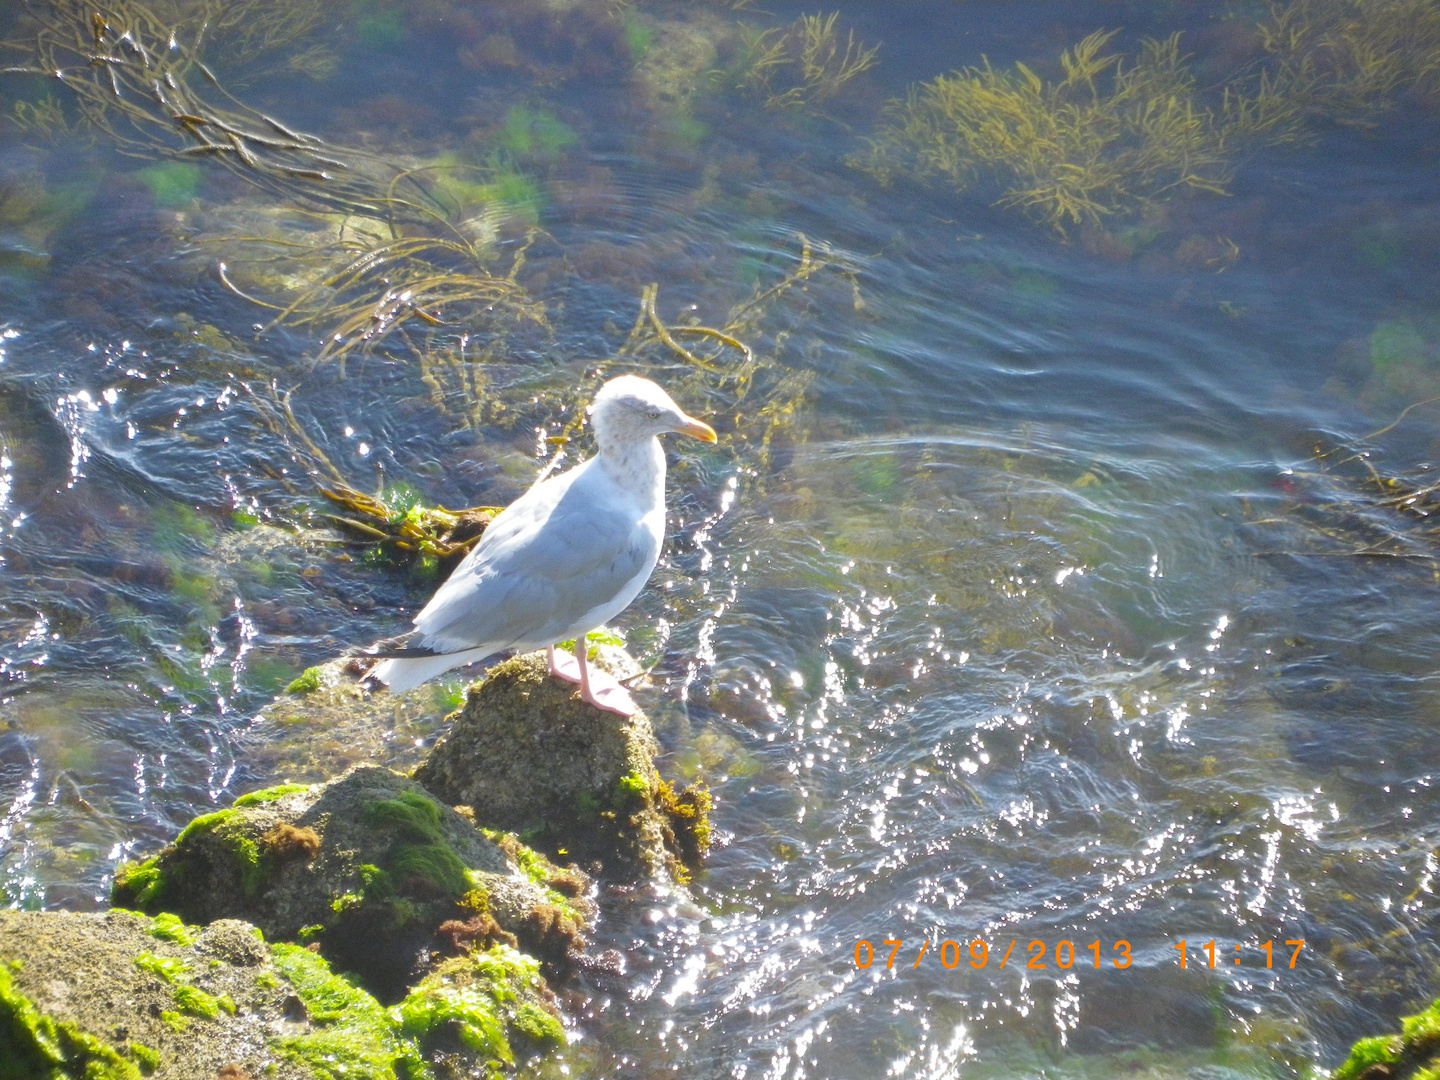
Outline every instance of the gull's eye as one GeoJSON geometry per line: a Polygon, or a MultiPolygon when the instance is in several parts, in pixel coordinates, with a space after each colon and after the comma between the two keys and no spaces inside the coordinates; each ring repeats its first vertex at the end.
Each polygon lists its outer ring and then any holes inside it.
{"type": "Polygon", "coordinates": [[[647,417],[652,420],[658,420],[662,415],[661,411],[653,410],[646,413],[647,417]]]}

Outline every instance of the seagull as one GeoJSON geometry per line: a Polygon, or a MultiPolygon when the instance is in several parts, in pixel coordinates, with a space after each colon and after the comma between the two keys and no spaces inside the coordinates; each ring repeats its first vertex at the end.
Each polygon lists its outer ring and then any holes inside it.
{"type": "Polygon", "coordinates": [[[480,661],[502,651],[546,648],[549,674],[579,684],[582,701],[627,717],[637,709],[626,689],[587,662],[586,634],[615,617],[634,600],[651,574],[662,546],[665,526],[665,456],[657,435],[674,431],[714,444],[715,429],[683,412],[660,386],[644,378],[627,374],[605,382],[589,407],[598,453],[563,474],[542,479],[492,520],[477,544],[414,620],[415,630],[408,647],[377,653],[385,658],[371,673],[394,693],[404,692],[450,669],[480,661]],[[575,639],[574,658],[556,652],[556,642],[575,639]]]}

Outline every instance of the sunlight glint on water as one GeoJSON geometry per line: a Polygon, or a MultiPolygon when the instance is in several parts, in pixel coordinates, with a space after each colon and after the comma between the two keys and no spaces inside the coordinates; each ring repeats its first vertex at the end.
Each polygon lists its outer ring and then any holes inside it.
{"type": "MultiPolygon", "coordinates": [[[[1316,450],[1373,432],[1440,389],[1434,108],[1411,99],[1367,130],[1322,124],[1308,145],[1255,149],[1223,198],[1195,190],[1063,237],[992,204],[998,194],[857,171],[887,97],[986,57],[1058,78],[1058,51],[1105,27],[1122,51],[1178,30],[1203,88],[1256,61],[1245,4],[847,4],[841,25],[883,48],[866,78],[807,113],[735,74],[742,21],[782,30],[808,10],[696,5],[433,4],[340,12],[296,66],[261,68],[239,33],[215,64],[256,107],[344,146],[435,169],[462,235],[547,311],[480,359],[380,353],[314,363],[326,326],[298,322],[256,334],[273,313],[244,300],[310,284],[302,257],[343,235],[333,219],[295,213],[225,171],[122,157],[102,134],[53,139],[12,119],[57,87],[0,82],[0,400],[0,881],[11,904],[88,910],[102,905],[116,859],[151,852],[191,818],[268,779],[254,715],[304,667],[402,629],[431,584],[352,553],[326,525],[279,404],[358,490],[401,484],[446,507],[506,503],[534,479],[604,360],[620,354],[650,284],[658,315],[689,341],[779,289],[739,336],[805,389],[774,427],[664,350],[624,354],[737,439],[712,456],[677,448],[671,475],[672,542],[651,586],[621,621],[634,650],[655,666],[652,713],[670,776],[705,779],[716,795],[716,849],[692,893],[607,891],[595,947],[626,954],[624,978],[583,980],[571,1010],[570,1076],[861,1077],[1303,1076],[1435,995],[1435,575],[1430,561],[1348,557],[1387,521],[1316,450]],[[1264,967],[1264,941],[1306,940],[1295,966],[1264,967]],[[273,245],[248,264],[233,252],[236,235],[273,245]]],[[[1398,472],[1434,457],[1435,415],[1418,409],[1382,448],[1398,472]]]]}

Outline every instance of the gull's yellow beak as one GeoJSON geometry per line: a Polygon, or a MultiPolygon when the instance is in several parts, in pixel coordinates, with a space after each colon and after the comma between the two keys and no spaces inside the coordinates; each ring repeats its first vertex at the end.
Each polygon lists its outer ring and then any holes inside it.
{"type": "Polygon", "coordinates": [[[671,429],[678,433],[686,434],[705,442],[713,443],[717,442],[717,434],[711,426],[697,419],[685,415],[683,421],[671,429]]]}

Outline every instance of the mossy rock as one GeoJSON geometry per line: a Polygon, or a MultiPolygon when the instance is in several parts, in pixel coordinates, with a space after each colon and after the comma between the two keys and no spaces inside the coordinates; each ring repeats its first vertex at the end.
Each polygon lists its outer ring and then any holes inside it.
{"type": "Polygon", "coordinates": [[[610,880],[625,881],[669,877],[684,883],[703,857],[708,844],[709,794],[695,787],[675,795],[661,779],[653,763],[659,749],[648,719],[641,713],[625,718],[581,702],[576,687],[548,676],[544,653],[531,653],[498,664],[473,688],[447,733],[413,775],[443,801],[470,807],[477,822],[513,833],[559,861],[575,861],[610,880]]]}
{"type": "Polygon", "coordinates": [[[441,1076],[495,1076],[522,1058],[564,1044],[563,1028],[536,961],[503,944],[447,961],[390,1009],[318,956],[300,945],[267,944],[256,927],[226,919],[201,929],[171,917],[151,918],[118,908],[103,915],[0,911],[0,1076],[7,1080],[196,1080],[201,1077],[250,1076],[278,1080],[429,1080],[441,1076]]]}
{"type": "Polygon", "coordinates": [[[100,1080],[187,1080],[218,1075],[228,1065],[279,1080],[298,1080],[316,1075],[271,1045],[268,1033],[283,1026],[299,1031],[312,1025],[287,1004],[294,992],[269,969],[269,952],[252,926],[224,921],[206,929],[157,925],[138,913],[114,909],[104,915],[0,911],[0,1077],[48,1080],[85,1077],[100,1080]]]}
{"type": "Polygon", "coordinates": [[[1354,1044],[1346,1061],[1331,1075],[1331,1080],[1426,1080],[1440,1074],[1440,999],[1419,1014],[1400,1018],[1400,1032],[1390,1035],[1365,1038],[1354,1044]]]}
{"type": "Polygon", "coordinates": [[[538,880],[532,870],[448,806],[439,804],[414,781],[374,765],[356,767],[329,784],[284,786],[239,797],[233,807],[197,818],[168,846],[149,860],[120,867],[113,892],[114,902],[150,913],[169,912],[192,924],[237,917],[260,927],[271,940],[316,943],[325,957],[356,976],[383,1000],[394,1001],[438,959],[464,949],[503,941],[543,957],[551,974],[561,974],[580,950],[594,911],[586,898],[588,878],[549,867],[564,893],[538,880]]]}
{"type": "Polygon", "coordinates": [[[502,944],[446,961],[417,985],[392,1011],[402,1035],[412,1040],[426,1059],[477,1059],[495,1071],[515,1064],[516,1054],[532,1054],[565,1045],[566,1039],[553,999],[533,960],[502,944]]]}

